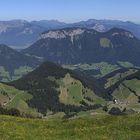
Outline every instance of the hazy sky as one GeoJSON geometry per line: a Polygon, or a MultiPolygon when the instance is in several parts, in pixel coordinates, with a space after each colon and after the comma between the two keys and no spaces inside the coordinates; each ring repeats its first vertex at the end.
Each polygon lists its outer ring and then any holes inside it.
{"type": "Polygon", "coordinates": [[[128,20],[140,23],[140,0],[0,0],[0,20],[22,19],[29,20],[36,20],[45,19],[49,20],[52,19],[56,19],[67,22],[72,22],[94,18],[95,19],[111,19],[128,20]]]}

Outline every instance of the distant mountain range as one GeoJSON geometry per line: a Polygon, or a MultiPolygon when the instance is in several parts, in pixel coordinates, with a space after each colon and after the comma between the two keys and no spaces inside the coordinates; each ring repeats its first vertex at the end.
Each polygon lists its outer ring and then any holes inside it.
{"type": "Polygon", "coordinates": [[[18,20],[4,21],[0,21],[0,44],[4,44],[9,45],[9,46],[20,50],[29,46],[33,43],[38,40],[39,36],[42,32],[54,29],[60,29],[70,27],[80,27],[84,28],[93,29],[100,32],[104,32],[110,30],[110,29],[115,27],[118,28],[122,28],[132,32],[133,34],[139,38],[140,38],[140,25],[131,22],[127,22],[112,20],[101,20],[89,19],[91,20],[83,21],[79,22],[70,24],[62,22],[60,22],[56,20],[49,20],[33,21],[29,22],[24,20],[18,20]]]}
{"type": "Polygon", "coordinates": [[[27,55],[41,57],[45,61],[47,60],[61,64],[69,64],[88,63],[92,63],[107,62],[115,64],[119,61],[126,61],[139,66],[140,64],[139,58],[140,50],[140,40],[134,36],[131,32],[124,30],[125,29],[114,28],[106,32],[98,32],[92,29],[82,28],[76,27],[78,28],[69,28],[53,30],[50,30],[41,34],[40,40],[39,40],[28,48],[23,50],[22,53],[26,54],[27,55]]]}
{"type": "Polygon", "coordinates": [[[139,38],[140,38],[140,25],[129,21],[123,22],[125,21],[115,20],[102,20],[90,19],[86,21],[83,21],[76,23],[73,24],[75,28],[76,26],[79,27],[84,27],[92,29],[94,29],[100,32],[104,32],[110,30],[112,28],[121,28],[127,30],[131,32],[136,36],[139,38]]]}

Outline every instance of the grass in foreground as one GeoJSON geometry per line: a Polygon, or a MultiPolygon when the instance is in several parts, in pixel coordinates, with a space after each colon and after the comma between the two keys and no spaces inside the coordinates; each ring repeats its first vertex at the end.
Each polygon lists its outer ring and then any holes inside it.
{"type": "Polygon", "coordinates": [[[5,140],[73,140],[125,140],[139,140],[140,138],[140,117],[139,113],[134,115],[127,116],[123,116],[95,115],[90,117],[78,118],[68,120],[52,119],[41,120],[37,119],[29,119],[19,118],[7,116],[0,116],[0,139],[5,140]]]}

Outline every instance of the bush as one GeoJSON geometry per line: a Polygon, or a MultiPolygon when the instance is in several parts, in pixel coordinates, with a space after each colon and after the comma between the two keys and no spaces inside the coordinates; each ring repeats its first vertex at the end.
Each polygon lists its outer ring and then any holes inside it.
{"type": "Polygon", "coordinates": [[[8,111],[8,115],[16,116],[20,116],[20,111],[16,109],[12,108],[9,110],[8,111]]]}
{"type": "Polygon", "coordinates": [[[104,106],[103,109],[103,111],[107,112],[108,111],[108,107],[106,106],[104,106]]]}
{"type": "Polygon", "coordinates": [[[20,111],[16,109],[13,108],[9,109],[3,108],[1,105],[0,108],[0,114],[5,115],[19,116],[20,116],[20,111]]]}
{"type": "Polygon", "coordinates": [[[122,115],[123,114],[121,110],[117,107],[112,107],[109,112],[109,114],[114,115],[122,115]]]}

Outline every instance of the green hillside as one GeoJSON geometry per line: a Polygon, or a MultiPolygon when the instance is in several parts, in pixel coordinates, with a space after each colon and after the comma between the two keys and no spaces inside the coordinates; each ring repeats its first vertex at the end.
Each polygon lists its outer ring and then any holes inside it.
{"type": "Polygon", "coordinates": [[[125,68],[121,69],[120,69],[108,74],[109,75],[107,75],[100,79],[100,82],[104,85],[104,89],[105,87],[107,93],[109,93],[112,98],[112,101],[108,102],[107,105],[107,106],[109,109],[113,107],[118,107],[122,110],[124,110],[124,109],[129,112],[139,112],[140,110],[140,93],[139,95],[140,87],[140,70],[138,69],[134,69],[125,68]]]}
{"type": "Polygon", "coordinates": [[[60,86],[59,89],[60,92],[59,97],[60,102],[68,105],[73,105],[80,106],[82,101],[83,101],[87,104],[91,105],[98,104],[104,104],[105,102],[106,101],[102,98],[98,96],[93,92],[95,91],[93,91],[87,87],[84,87],[84,86],[81,82],[80,80],[75,80],[77,79],[73,78],[69,73],[65,75],[65,77],[60,80],[59,81],[60,86]]]}
{"type": "Polygon", "coordinates": [[[11,86],[8,86],[4,84],[0,83],[0,105],[4,108],[10,109],[14,108],[19,110],[23,116],[27,114],[29,114],[35,117],[39,116],[39,112],[38,114],[36,110],[31,108],[27,103],[28,100],[32,99],[32,95],[28,94],[28,93],[17,89],[11,86]]]}
{"type": "Polygon", "coordinates": [[[131,109],[130,108],[134,110],[135,111],[139,112],[140,110],[140,92],[139,94],[140,86],[140,80],[136,79],[131,79],[133,80],[126,80],[120,84],[118,88],[116,88],[116,90],[112,93],[114,94],[112,94],[115,99],[117,100],[117,104],[120,106],[126,107],[127,109],[131,109]]]}
{"type": "MultiPolygon", "coordinates": [[[[121,112],[125,109],[127,111],[132,110],[138,112],[139,110],[139,80],[131,79],[128,83],[127,77],[128,77],[140,71],[136,68],[123,68],[114,70],[110,73],[100,78],[96,79],[93,77],[91,77],[87,74],[78,73],[78,72],[65,69],[58,65],[50,62],[46,62],[32,72],[20,79],[7,84],[13,86],[19,90],[18,94],[13,98],[12,102],[6,104],[6,108],[16,108],[27,113],[32,114],[32,110],[37,110],[37,112],[47,116],[54,113],[63,112],[68,116],[83,111],[100,108],[107,106],[108,110],[107,111],[108,113],[114,107],[120,108],[121,112]]],[[[82,65],[82,69],[87,68],[92,69],[92,65],[82,65]]],[[[1,99],[6,102],[7,98],[1,94],[1,99]]],[[[12,93],[15,94],[15,91],[12,93]]]]}
{"type": "MultiPolygon", "coordinates": [[[[65,112],[65,114],[74,113],[81,112],[79,111],[86,110],[95,109],[104,106],[106,102],[106,99],[102,96],[106,96],[102,90],[99,86],[96,79],[92,78],[93,79],[88,79],[88,78],[81,75],[79,75],[74,72],[67,69],[65,69],[58,65],[50,62],[45,62],[47,63],[44,63],[39,67],[35,70],[18,80],[12,82],[7,84],[13,86],[19,90],[29,94],[30,96],[26,102],[30,108],[34,108],[35,109],[39,112],[45,115],[52,113],[61,112],[65,112]]],[[[16,102],[16,98],[19,99],[20,97],[23,98],[27,95],[18,95],[15,99],[14,103],[9,104],[9,106],[17,105],[17,104],[22,106],[25,103],[20,103],[20,104],[16,102]]]]}

